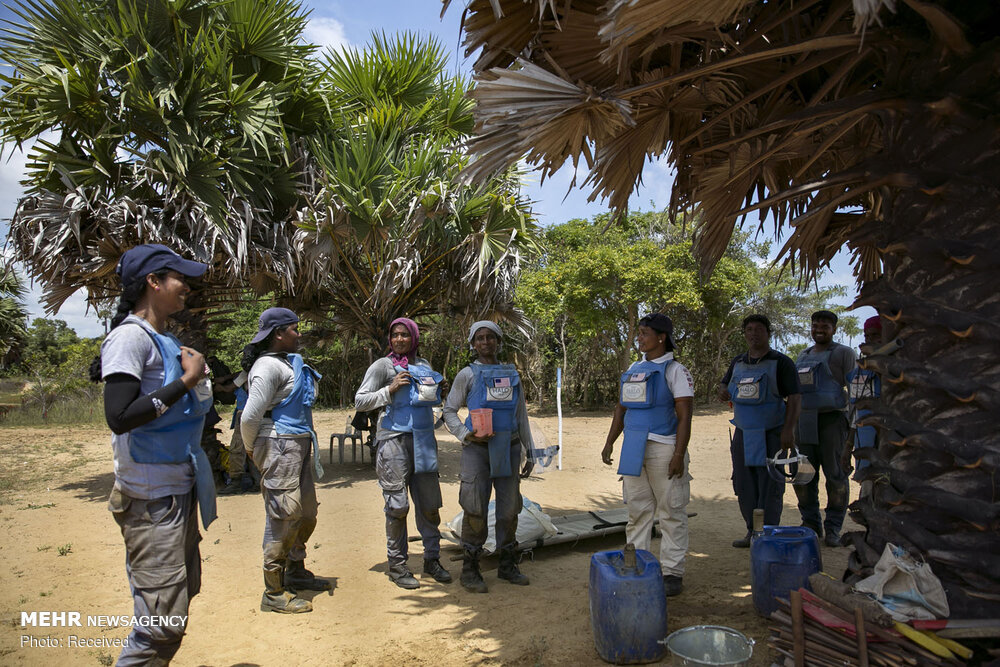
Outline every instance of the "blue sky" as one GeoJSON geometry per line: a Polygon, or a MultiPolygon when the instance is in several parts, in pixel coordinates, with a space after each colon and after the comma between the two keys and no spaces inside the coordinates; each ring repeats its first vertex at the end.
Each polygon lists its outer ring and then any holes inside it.
{"type": "MultiPolygon", "coordinates": [[[[406,30],[433,36],[446,47],[453,71],[468,74],[471,70],[471,60],[464,59],[459,26],[464,0],[454,0],[444,18],[440,19],[441,3],[437,0],[368,0],[364,2],[335,0],[323,3],[306,3],[312,10],[306,36],[308,41],[331,48],[362,47],[372,32],[392,33],[406,30]]],[[[572,169],[566,167],[541,184],[537,173],[529,174],[525,194],[535,202],[534,211],[541,224],[553,224],[577,217],[591,217],[608,209],[599,202],[587,203],[589,191],[568,188],[573,179],[572,169]]],[[[643,183],[630,200],[632,209],[663,209],[669,200],[673,176],[665,163],[652,162],[645,169],[643,183]]],[[[7,222],[21,193],[20,178],[24,163],[24,156],[7,150],[0,163],[0,233],[6,238],[7,222]]],[[[104,333],[101,323],[92,312],[88,315],[82,292],[69,299],[55,316],[64,320],[82,335],[92,336],[104,333]]],[[[854,299],[854,281],[846,253],[842,252],[833,262],[832,272],[822,284],[841,284],[849,287],[850,295],[841,301],[846,305],[854,299]]],[[[37,299],[40,290],[34,286],[28,306],[33,316],[44,315],[37,299]]],[[[871,308],[862,308],[855,313],[863,319],[875,313],[871,308]]],[[[12,13],[4,6],[0,6],[0,18],[10,18],[12,13]]],[[[773,236],[773,226],[765,225],[765,232],[773,236]]]]}

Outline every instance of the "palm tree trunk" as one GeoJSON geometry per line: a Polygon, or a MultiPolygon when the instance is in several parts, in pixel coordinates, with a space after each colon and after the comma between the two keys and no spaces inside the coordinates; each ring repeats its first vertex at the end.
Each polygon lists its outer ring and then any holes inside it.
{"type": "Polygon", "coordinates": [[[981,95],[998,87],[997,75],[986,72],[980,81],[967,69],[971,81],[960,81],[937,104],[925,104],[900,115],[888,136],[894,143],[886,170],[902,174],[916,184],[889,198],[884,220],[871,224],[884,262],[884,276],[865,285],[857,303],[875,306],[888,326],[885,341],[897,336],[904,344],[895,354],[874,356],[866,363],[882,375],[882,398],[872,403],[873,415],[866,421],[879,427],[880,442],[862,478],[875,481],[872,501],[857,501],[851,507],[853,517],[867,528],[852,557],[851,579],[866,575],[889,541],[927,560],[946,589],[953,618],[1000,617],[1000,433],[997,423],[1000,406],[1000,254],[997,245],[997,217],[1000,210],[1000,122],[988,112],[997,105],[978,105],[955,89],[965,85],[981,95]]]}

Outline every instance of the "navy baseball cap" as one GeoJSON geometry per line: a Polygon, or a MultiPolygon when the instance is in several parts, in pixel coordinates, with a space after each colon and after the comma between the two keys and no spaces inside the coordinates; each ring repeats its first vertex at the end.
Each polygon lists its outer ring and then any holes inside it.
{"type": "Polygon", "coordinates": [[[116,268],[116,272],[119,276],[123,285],[129,285],[151,273],[155,273],[165,270],[173,270],[187,277],[198,277],[203,275],[208,268],[207,264],[184,259],[170,248],[159,244],[145,244],[131,248],[122,255],[116,268]]]}
{"type": "Polygon", "coordinates": [[[652,313],[641,318],[638,323],[639,326],[645,326],[658,332],[666,334],[671,347],[677,348],[672,336],[673,326],[672,321],[668,316],[661,313],[652,313]]]}
{"type": "Polygon", "coordinates": [[[256,344],[264,340],[275,328],[292,324],[299,322],[299,317],[292,311],[286,308],[274,307],[266,310],[260,315],[258,332],[251,341],[251,344],[256,344]]]}

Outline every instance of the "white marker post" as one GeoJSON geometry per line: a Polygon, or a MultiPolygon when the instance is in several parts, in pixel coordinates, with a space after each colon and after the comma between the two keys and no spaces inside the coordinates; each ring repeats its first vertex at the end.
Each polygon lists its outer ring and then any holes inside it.
{"type": "Polygon", "coordinates": [[[563,450],[562,446],[563,442],[562,421],[561,394],[561,389],[562,367],[557,367],[557,405],[558,427],[558,460],[557,469],[562,471],[562,454],[563,450]]]}

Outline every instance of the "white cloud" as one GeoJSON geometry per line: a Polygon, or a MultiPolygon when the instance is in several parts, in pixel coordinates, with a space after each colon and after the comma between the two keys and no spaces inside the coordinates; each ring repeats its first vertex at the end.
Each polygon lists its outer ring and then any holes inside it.
{"type": "Polygon", "coordinates": [[[328,49],[336,50],[352,46],[347,38],[343,23],[331,17],[313,17],[309,18],[308,22],[304,30],[303,36],[306,41],[320,47],[321,51],[328,49]]]}
{"type": "Polygon", "coordinates": [[[20,197],[23,189],[19,181],[22,179],[25,171],[26,157],[23,151],[10,148],[4,150],[3,158],[0,162],[0,216],[4,221],[3,228],[5,236],[7,226],[14,212],[17,201],[20,197]]]}
{"type": "Polygon", "coordinates": [[[669,205],[676,172],[665,156],[648,158],[644,167],[642,182],[630,198],[629,205],[633,210],[663,210],[669,205]]]}
{"type": "Polygon", "coordinates": [[[38,318],[58,319],[63,320],[81,337],[96,337],[104,334],[103,324],[92,308],[88,311],[88,306],[86,300],[86,291],[82,289],[73,294],[60,308],[56,313],[50,315],[45,312],[40,302],[42,294],[41,286],[34,284],[31,289],[25,301],[29,311],[31,320],[38,318]]]}

